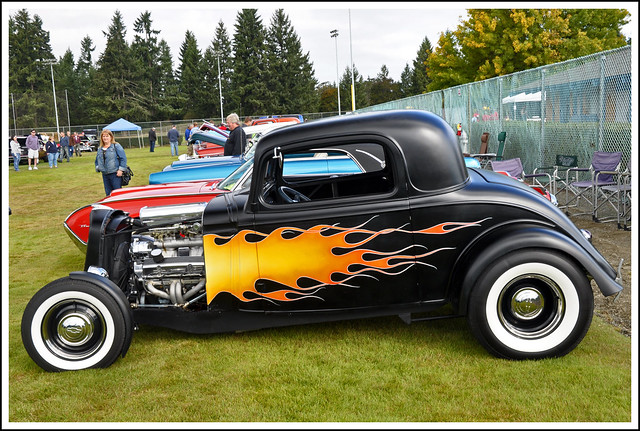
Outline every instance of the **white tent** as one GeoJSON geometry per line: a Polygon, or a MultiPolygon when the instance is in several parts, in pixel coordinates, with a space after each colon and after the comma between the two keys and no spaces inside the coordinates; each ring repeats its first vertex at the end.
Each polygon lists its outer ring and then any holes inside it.
{"type": "Polygon", "coordinates": [[[137,134],[139,142],[139,147],[141,148],[143,147],[141,133],[141,127],[122,118],[121,118],[104,127],[103,129],[107,129],[112,132],[129,131],[137,131],[137,134]]]}
{"type": "Polygon", "coordinates": [[[542,99],[541,95],[541,91],[533,93],[525,93],[523,92],[513,96],[509,96],[502,99],[503,104],[509,103],[524,102],[530,102],[541,101],[542,99]]]}

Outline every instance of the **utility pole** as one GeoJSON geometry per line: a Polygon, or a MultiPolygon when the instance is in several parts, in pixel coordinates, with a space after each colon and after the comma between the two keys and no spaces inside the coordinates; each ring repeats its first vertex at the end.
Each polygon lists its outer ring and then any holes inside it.
{"type": "Polygon", "coordinates": [[[336,56],[336,80],[338,99],[338,115],[341,115],[340,94],[340,86],[338,68],[338,54],[337,43],[338,31],[339,30],[335,29],[331,31],[330,30],[331,38],[335,38],[336,56]]]}
{"type": "Polygon", "coordinates": [[[350,49],[350,57],[351,65],[351,82],[352,80],[351,88],[352,110],[352,112],[355,112],[356,108],[355,99],[355,93],[354,74],[355,74],[354,70],[354,66],[352,53],[352,49],[351,26],[351,19],[350,8],[349,11],[349,27],[350,49]]]}
{"type": "Polygon", "coordinates": [[[56,96],[55,91],[55,84],[52,65],[57,64],[57,60],[53,59],[48,59],[46,60],[38,60],[41,61],[43,65],[44,64],[46,65],[50,65],[52,82],[53,91],[54,105],[56,120],[56,128],[58,135],[58,136],[60,135],[59,126],[59,125],[56,96]]]}
{"type": "Polygon", "coordinates": [[[219,89],[220,100],[221,118],[221,124],[224,124],[225,122],[223,111],[223,101],[221,83],[221,75],[220,64],[219,60],[220,52],[215,50],[214,54],[217,58],[218,71],[219,89]]]}

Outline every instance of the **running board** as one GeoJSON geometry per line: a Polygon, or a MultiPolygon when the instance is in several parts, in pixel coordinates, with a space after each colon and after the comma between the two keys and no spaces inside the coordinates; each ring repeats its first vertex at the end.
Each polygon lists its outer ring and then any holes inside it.
{"type": "Polygon", "coordinates": [[[453,314],[449,315],[431,316],[426,317],[414,318],[411,317],[411,313],[403,313],[397,315],[402,321],[408,325],[414,322],[425,321],[436,320],[440,320],[444,319],[453,318],[463,317],[463,315],[457,315],[453,314]]]}

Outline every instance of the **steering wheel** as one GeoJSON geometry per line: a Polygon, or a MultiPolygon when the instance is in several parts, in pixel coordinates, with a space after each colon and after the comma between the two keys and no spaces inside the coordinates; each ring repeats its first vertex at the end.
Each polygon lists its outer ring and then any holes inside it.
{"type": "Polygon", "coordinates": [[[281,198],[288,203],[293,203],[311,201],[308,197],[297,191],[289,187],[285,186],[281,186],[278,188],[278,192],[281,198]]]}

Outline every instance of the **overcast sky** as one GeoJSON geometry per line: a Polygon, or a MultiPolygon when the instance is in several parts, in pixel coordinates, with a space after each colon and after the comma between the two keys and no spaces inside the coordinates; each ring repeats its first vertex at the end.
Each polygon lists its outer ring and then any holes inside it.
{"type": "MultiPolygon", "coordinates": [[[[264,26],[269,27],[275,8],[283,8],[301,42],[303,53],[309,53],[318,82],[335,82],[337,73],[341,78],[352,57],[359,73],[365,78],[377,76],[383,64],[387,66],[391,78],[398,81],[406,63],[411,67],[425,35],[435,49],[442,32],[456,29],[458,24],[467,17],[466,8],[478,7],[478,3],[460,2],[353,2],[242,2],[237,5],[247,8],[256,8],[264,26]],[[330,31],[336,29],[339,34],[337,40],[331,38],[330,31]]],[[[223,21],[232,40],[239,7],[231,7],[229,2],[3,2],[3,20],[25,7],[32,18],[36,13],[42,20],[44,29],[50,33],[50,42],[54,55],[59,59],[70,48],[76,61],[79,57],[81,40],[88,35],[95,45],[94,62],[104,50],[107,39],[102,32],[107,32],[115,11],[121,11],[126,29],[126,39],[130,43],[134,38],[133,24],[143,11],[150,11],[154,29],[160,30],[159,38],[165,39],[170,47],[175,69],[179,62],[179,51],[188,29],[194,33],[201,52],[211,45],[219,20],[223,21]]],[[[580,7],[581,3],[530,3],[511,3],[509,7],[580,7]]],[[[618,2],[614,7],[627,8],[632,14],[632,22],[623,29],[626,36],[631,36],[638,8],[636,3],[618,2]]],[[[504,7],[505,3],[489,3],[480,5],[486,7],[504,7]]]]}
{"type": "Polygon", "coordinates": [[[383,64],[389,69],[391,78],[398,81],[406,63],[412,65],[422,41],[426,35],[434,48],[437,44],[440,33],[455,28],[466,15],[464,3],[442,3],[408,2],[358,3],[245,2],[240,3],[226,2],[71,2],[4,2],[3,7],[9,15],[14,15],[19,9],[26,8],[32,18],[36,13],[42,20],[44,29],[50,33],[50,42],[54,55],[59,59],[69,47],[77,62],[82,38],[88,35],[95,45],[94,62],[107,44],[103,32],[107,32],[115,11],[121,11],[126,29],[126,39],[130,43],[134,37],[133,22],[146,10],[150,11],[154,29],[161,31],[159,38],[165,39],[171,50],[175,69],[178,65],[179,51],[187,30],[194,32],[200,51],[211,45],[219,20],[223,21],[231,40],[235,31],[236,18],[240,7],[256,8],[264,26],[269,27],[275,8],[283,8],[301,42],[303,53],[309,53],[318,82],[336,81],[336,39],[331,39],[330,30],[338,29],[337,61],[340,78],[350,61],[350,41],[354,65],[364,78],[377,76],[383,64]]]}

